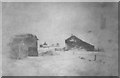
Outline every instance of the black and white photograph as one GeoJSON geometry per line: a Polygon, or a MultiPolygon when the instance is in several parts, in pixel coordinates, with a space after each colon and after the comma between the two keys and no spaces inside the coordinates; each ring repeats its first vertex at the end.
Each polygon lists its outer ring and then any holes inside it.
{"type": "Polygon", "coordinates": [[[2,2],[2,76],[118,76],[118,2],[2,2]]]}

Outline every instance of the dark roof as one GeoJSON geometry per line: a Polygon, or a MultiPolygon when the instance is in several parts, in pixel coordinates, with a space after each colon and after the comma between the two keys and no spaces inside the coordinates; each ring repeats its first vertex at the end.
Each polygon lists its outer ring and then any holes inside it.
{"type": "Polygon", "coordinates": [[[24,39],[30,37],[32,37],[36,39],[37,40],[38,40],[37,36],[32,34],[21,34],[19,35],[15,35],[15,38],[24,39]]]}
{"type": "Polygon", "coordinates": [[[43,45],[47,45],[47,43],[45,41],[43,45]]]}
{"type": "Polygon", "coordinates": [[[75,41],[80,42],[85,42],[74,35],[73,35],[67,39],[66,40],[71,42],[75,42],[75,41]],[[74,41],[72,41],[73,39],[74,41]]]}
{"type": "Polygon", "coordinates": [[[94,45],[92,45],[80,39],[74,35],[72,35],[72,36],[65,40],[65,42],[68,46],[72,48],[73,47],[81,47],[85,49],[91,51],[89,50],[93,51],[94,49],[94,45]]]}

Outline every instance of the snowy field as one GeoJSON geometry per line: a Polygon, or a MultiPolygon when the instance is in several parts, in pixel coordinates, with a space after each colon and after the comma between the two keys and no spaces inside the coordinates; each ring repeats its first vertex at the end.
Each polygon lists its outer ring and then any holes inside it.
{"type": "Polygon", "coordinates": [[[98,53],[94,52],[89,52],[72,50],[70,51],[69,51],[61,52],[63,51],[53,52],[53,55],[39,55],[39,57],[29,57],[25,59],[16,61],[14,60],[7,59],[5,60],[4,58],[3,67],[3,72],[2,74],[6,76],[112,76],[117,75],[117,60],[111,56],[108,55],[103,52],[98,53]],[[96,54],[96,58],[95,60],[95,56],[96,54]]]}

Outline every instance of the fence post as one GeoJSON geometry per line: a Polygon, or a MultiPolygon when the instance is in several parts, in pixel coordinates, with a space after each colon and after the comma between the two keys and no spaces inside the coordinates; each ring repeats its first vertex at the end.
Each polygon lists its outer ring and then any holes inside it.
{"type": "Polygon", "coordinates": [[[96,61],[96,56],[95,54],[94,61],[96,61]]]}

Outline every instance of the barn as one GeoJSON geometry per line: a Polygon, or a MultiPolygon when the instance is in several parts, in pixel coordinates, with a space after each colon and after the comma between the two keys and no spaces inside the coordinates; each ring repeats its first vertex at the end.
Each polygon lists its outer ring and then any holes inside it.
{"type": "Polygon", "coordinates": [[[26,57],[29,56],[38,56],[38,52],[37,47],[38,43],[37,45],[38,38],[34,35],[30,34],[24,34],[20,35],[15,35],[12,39],[12,40],[9,45],[10,47],[11,52],[10,50],[11,54],[10,52],[11,55],[9,55],[13,58],[17,59],[21,59],[26,57]]]}
{"type": "Polygon", "coordinates": [[[82,49],[86,50],[87,51],[94,51],[95,50],[93,45],[90,44],[80,39],[74,35],[70,35],[72,36],[70,37],[65,40],[66,48],[69,50],[73,48],[82,49]]]}

